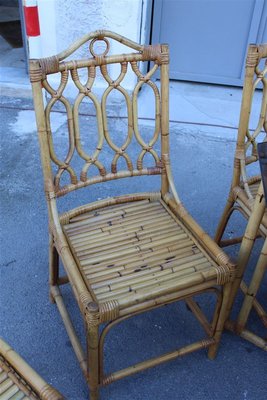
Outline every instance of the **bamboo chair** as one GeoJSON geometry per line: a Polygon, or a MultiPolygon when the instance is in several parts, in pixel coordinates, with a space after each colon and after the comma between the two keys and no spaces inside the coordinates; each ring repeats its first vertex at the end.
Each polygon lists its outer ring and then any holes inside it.
{"type": "Polygon", "coordinates": [[[249,285],[248,288],[242,279],[255,241],[260,224],[266,210],[266,205],[263,193],[263,186],[261,182],[258,190],[251,215],[249,219],[245,233],[243,238],[238,256],[237,265],[237,272],[230,299],[232,305],[240,287],[244,295],[244,299],[236,321],[227,321],[226,326],[229,329],[267,352],[267,339],[259,336],[246,328],[247,323],[252,307],[253,307],[260,318],[265,329],[267,328],[267,313],[258,301],[256,297],[267,268],[267,237],[265,240],[249,285]]]}
{"type": "MultiPolygon", "coordinates": [[[[236,148],[232,181],[230,190],[227,202],[216,231],[215,240],[221,247],[235,244],[241,242],[243,236],[222,240],[226,227],[231,216],[234,211],[239,211],[247,220],[251,214],[256,193],[257,193],[261,179],[260,174],[249,176],[248,166],[258,161],[257,144],[257,138],[263,129],[267,136],[267,61],[267,44],[257,45],[249,45],[246,63],[246,71],[243,92],[240,116],[236,148]],[[253,133],[250,129],[249,125],[255,91],[261,84],[263,88],[261,108],[257,127],[253,133]]],[[[259,227],[259,235],[266,237],[267,231],[267,211],[266,211],[259,227]]]]}
{"type": "Polygon", "coordinates": [[[0,338],[0,399],[3,400],[58,400],[64,400],[63,396],[56,390],[49,385],[25,362],[5,341],[0,338]]]}
{"type": "Polygon", "coordinates": [[[140,45],[110,31],[96,31],[85,36],[57,56],[38,60],[30,60],[30,72],[39,138],[49,216],[50,240],[50,292],[52,299],[56,302],[80,365],[89,384],[91,400],[98,399],[100,387],[132,374],[203,348],[209,348],[209,358],[215,357],[225,320],[229,312],[228,301],[235,270],[235,266],[209,236],[201,229],[184,208],[174,187],[169,158],[168,92],[169,88],[169,57],[167,45],[146,46],[140,45]],[[199,341],[163,355],[110,374],[105,374],[103,364],[103,346],[107,333],[118,323],[131,317],[183,298],[206,332],[205,337],[199,341]],[[59,198],[81,188],[123,178],[147,176],[160,175],[162,188],[157,192],[127,194],[93,202],[68,211],[60,215],[57,206],[59,198]],[[123,145],[118,146],[111,140],[106,109],[107,96],[116,89],[124,96],[128,111],[128,136],[123,145]],[[92,156],[87,153],[81,142],[78,116],[80,103],[87,96],[95,105],[99,140],[96,150],[92,156]],[[69,152],[63,161],[56,156],[50,124],[50,113],[53,105],[60,101],[65,107],[68,118],[69,138],[69,152]],[[139,132],[137,94],[145,83],[151,87],[155,95],[155,131],[148,143],[139,132]],[[59,285],[69,281],[86,325],[87,350],[84,354],[64,304],[59,285]],[[213,320],[209,322],[192,296],[209,291],[217,298],[213,320]],[[104,77],[107,86],[100,102],[94,92],[96,72],[104,77]],[[75,51],[88,41],[91,54],[85,59],[65,60],[75,51]],[[136,78],[136,83],[131,95],[123,88],[123,81],[128,69],[132,69],[136,78]],[[77,96],[72,107],[64,94],[64,90],[71,77],[77,89],[77,96]],[[128,54],[109,55],[110,44],[116,41],[127,47],[128,54]],[[111,164],[100,161],[103,145],[109,145],[113,154],[111,164]],[[61,82],[58,88],[53,89],[48,82],[49,74],[61,73],[61,82]],[[110,76],[108,70],[109,64],[120,64],[121,72],[115,81],[110,76]],[[83,166],[79,177],[71,164],[74,154],[82,159],[83,166]],[[160,70],[161,78],[160,90],[151,79],[156,70],[160,70]],[[88,68],[88,80],[82,85],[79,75],[81,68],[88,68]],[[143,76],[138,66],[143,62],[150,62],[150,70],[143,76]],[[129,155],[130,144],[140,153],[133,163],[129,155]],[[59,276],[58,255],[63,263],[67,277],[59,276]],[[94,45],[106,43],[106,50],[101,54],[97,54],[94,45]],[[44,106],[42,88],[51,96],[49,102],[44,106]],[[61,187],[61,176],[69,174],[70,182],[61,187]],[[92,177],[87,174],[93,165],[100,172],[92,177]],[[145,167],[144,160],[146,155],[151,155],[154,161],[145,167]],[[122,158],[126,163],[126,168],[119,169],[117,161],[122,158]],[[51,163],[57,166],[57,171],[53,174],[51,163]],[[160,142],[161,150],[157,151],[156,144],[160,142]]]}

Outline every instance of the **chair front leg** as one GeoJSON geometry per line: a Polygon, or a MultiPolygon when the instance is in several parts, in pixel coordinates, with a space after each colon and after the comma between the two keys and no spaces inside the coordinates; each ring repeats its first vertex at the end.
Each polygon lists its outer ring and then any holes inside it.
{"type": "Polygon", "coordinates": [[[100,382],[99,369],[99,320],[98,305],[92,302],[88,304],[87,309],[88,310],[87,317],[87,358],[88,366],[87,364],[88,375],[88,379],[90,391],[90,400],[99,400],[99,386],[100,382]]]}
{"type": "Polygon", "coordinates": [[[51,287],[57,285],[58,281],[59,273],[59,256],[56,248],[54,242],[53,236],[50,232],[49,237],[49,280],[50,292],[49,294],[50,300],[53,304],[55,302],[53,297],[51,293],[51,287]]]}
{"type": "Polygon", "coordinates": [[[221,240],[229,220],[234,210],[233,206],[234,206],[235,201],[231,195],[230,194],[226,204],[222,215],[219,223],[217,229],[214,239],[217,244],[220,244],[221,240]]]}
{"type": "Polygon", "coordinates": [[[223,297],[221,307],[218,318],[214,334],[215,344],[214,344],[210,346],[208,352],[208,357],[213,360],[216,356],[224,326],[227,319],[230,313],[230,305],[231,307],[230,297],[232,286],[232,282],[228,282],[230,283],[225,284],[223,290],[223,297]]]}

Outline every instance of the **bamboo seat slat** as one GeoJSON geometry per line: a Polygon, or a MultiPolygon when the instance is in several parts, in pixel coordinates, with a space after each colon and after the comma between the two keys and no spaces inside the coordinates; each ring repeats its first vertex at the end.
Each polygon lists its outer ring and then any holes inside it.
{"type": "Polygon", "coordinates": [[[152,235],[152,234],[147,238],[142,239],[142,241],[136,237],[135,241],[131,239],[127,239],[118,242],[118,245],[114,247],[114,245],[105,247],[105,250],[98,248],[96,249],[92,248],[80,251],[81,250],[77,251],[77,255],[78,255],[80,260],[85,259],[92,254],[101,253],[101,257],[106,253],[110,255],[115,251],[117,255],[117,248],[122,246],[125,251],[128,248],[143,250],[147,250],[151,248],[152,244],[155,246],[159,245],[163,246],[167,243],[170,244],[176,242],[180,239],[186,239],[186,235],[183,233],[170,236],[164,240],[160,239],[156,240],[153,241],[153,237],[155,239],[159,238],[152,235]],[[140,246],[140,242],[142,243],[140,246]]]}
{"type": "Polygon", "coordinates": [[[30,398],[25,396],[24,397],[24,393],[20,391],[19,391],[13,395],[9,400],[27,400],[30,398]]]}
{"type": "MultiPolygon", "coordinates": [[[[130,275],[134,277],[133,272],[138,272],[138,275],[145,275],[150,273],[149,271],[163,270],[165,268],[170,268],[175,264],[177,267],[177,263],[174,263],[165,260],[165,261],[159,264],[159,259],[154,260],[149,262],[149,266],[144,263],[141,265],[137,261],[133,264],[125,266],[125,268],[121,270],[119,275],[120,277],[120,281],[127,279],[131,279],[130,275]]],[[[106,276],[106,281],[105,281],[101,280],[101,284],[97,278],[93,279],[90,270],[91,287],[96,288],[104,285],[107,281],[110,285],[115,282],[111,278],[106,276]]],[[[177,257],[175,261],[183,257],[191,255],[191,251],[185,251],[177,257]]]]}
{"type": "MultiPolygon", "coordinates": [[[[73,223],[80,221],[81,221],[88,218],[88,214],[90,216],[92,212],[93,211],[87,211],[85,212],[80,214],[76,216],[71,218],[73,223]]],[[[110,205],[107,209],[105,208],[101,209],[101,215],[109,214],[111,213],[118,208],[118,205],[116,204],[114,205],[110,205]]],[[[123,205],[123,210],[129,212],[135,210],[136,210],[136,203],[133,207],[132,203],[128,203],[123,205]]],[[[139,200],[138,203],[139,209],[145,208],[145,205],[149,205],[150,203],[150,201],[146,199],[147,200],[139,200]]],[[[99,211],[97,209],[94,213],[98,214],[99,211]]]]}
{"type": "MultiPolygon", "coordinates": [[[[77,222],[73,222],[69,227],[71,231],[76,227],[81,227],[88,224],[88,219],[90,219],[90,223],[94,222],[101,223],[101,220],[107,220],[107,217],[111,216],[114,222],[115,216],[120,217],[127,214],[128,218],[131,217],[135,218],[136,215],[142,214],[147,215],[147,213],[152,213],[156,210],[160,209],[159,205],[155,202],[146,202],[142,207],[138,207],[136,212],[132,206],[129,210],[127,207],[119,208],[119,205],[114,206],[109,212],[105,209],[100,211],[97,211],[91,216],[86,213],[86,217],[80,218],[77,222]]],[[[66,230],[68,227],[66,225],[66,230]]]]}
{"type": "MultiPolygon", "coordinates": [[[[155,210],[151,210],[147,210],[136,214],[128,214],[122,212],[120,213],[118,212],[110,215],[112,218],[112,224],[105,216],[99,215],[101,216],[96,216],[92,218],[89,218],[89,222],[87,219],[84,220],[80,223],[76,222],[74,227],[70,226],[68,231],[70,235],[74,235],[78,232],[82,233],[87,231],[88,227],[88,221],[90,225],[94,222],[94,228],[96,229],[100,226],[102,226],[101,221],[103,220],[112,227],[117,225],[120,224],[121,219],[126,217],[125,216],[127,215],[127,220],[129,225],[135,221],[136,217],[138,217],[142,218],[142,216],[144,221],[150,220],[148,219],[155,214],[155,210]]],[[[159,207],[156,209],[159,211],[159,207]]]]}
{"type": "Polygon", "coordinates": [[[7,377],[7,373],[1,369],[0,374],[0,385],[7,377]]]}
{"type": "Polygon", "coordinates": [[[2,383],[0,387],[0,395],[3,395],[13,384],[12,380],[11,380],[8,376],[2,383]]]}
{"type": "Polygon", "coordinates": [[[19,388],[17,386],[13,385],[1,395],[0,396],[0,400],[8,400],[12,399],[12,398],[19,390],[19,388]]]}
{"type": "MultiPolygon", "coordinates": [[[[139,205],[138,209],[146,207],[146,212],[135,215],[133,224],[131,214],[122,212],[128,207],[124,204],[113,207],[111,211],[107,209],[86,213],[86,218],[76,219],[72,230],[72,220],[63,228],[79,267],[88,284],[88,288],[93,291],[96,297],[100,302],[105,299],[113,300],[135,290],[135,293],[144,288],[148,291],[158,285],[166,287],[173,284],[173,280],[188,276],[192,277],[203,268],[213,271],[210,276],[210,280],[216,278],[216,270],[213,264],[183,228],[172,217],[170,213],[158,201],[139,205]],[[103,243],[95,247],[90,241],[90,237],[83,237],[82,246],[79,241],[80,234],[86,232],[92,232],[96,226],[103,232],[105,227],[113,226],[114,221],[122,233],[131,225],[131,236],[124,236],[118,243],[117,236],[113,237],[113,231],[103,237],[103,243]],[[163,229],[165,234],[161,236],[160,231],[155,232],[159,220],[165,225],[163,229]],[[150,203],[152,207],[150,211],[148,207],[150,203]],[[145,219],[144,215],[149,215],[145,219]]],[[[134,209],[133,202],[130,209],[134,209]]]]}
{"type": "Polygon", "coordinates": [[[138,271],[138,273],[132,274],[129,276],[123,276],[118,279],[112,283],[107,284],[106,280],[104,284],[96,286],[97,285],[92,285],[96,293],[101,293],[103,287],[105,292],[108,287],[109,292],[115,290],[118,288],[123,287],[129,285],[131,286],[140,282],[149,281],[147,280],[160,278],[171,273],[174,277],[174,272],[188,271],[188,269],[193,268],[197,269],[200,264],[210,265],[204,260],[198,260],[197,265],[195,261],[190,263],[186,266],[182,265],[182,267],[174,269],[168,268],[163,269],[161,265],[153,268],[147,269],[142,271],[138,271]],[[120,279],[124,277],[126,279],[120,279]]]}
{"type": "Polygon", "coordinates": [[[24,395],[22,392],[18,392],[9,400],[28,400],[29,398],[25,396],[24,395]]]}
{"type": "MultiPolygon", "coordinates": [[[[127,219],[127,223],[122,223],[122,220],[127,218],[126,217],[120,218],[116,218],[112,221],[110,220],[106,221],[104,227],[101,223],[97,224],[96,223],[90,228],[90,221],[88,221],[87,225],[83,226],[72,231],[68,231],[69,236],[76,236],[77,238],[82,234],[89,232],[92,236],[94,233],[94,229],[96,230],[100,228],[102,232],[108,231],[112,232],[114,230],[119,230],[123,227],[125,231],[134,229],[138,227],[141,229],[145,226],[151,224],[151,218],[153,218],[153,225],[163,221],[162,216],[158,215],[154,215],[154,213],[145,213],[144,217],[137,221],[136,222],[136,217],[131,218],[127,219]]],[[[164,218],[165,223],[169,222],[164,218]]]]}
{"type": "Polygon", "coordinates": [[[90,238],[90,243],[96,241],[102,241],[102,237],[104,239],[105,235],[110,241],[111,237],[111,233],[112,235],[112,239],[116,240],[116,237],[127,236],[133,234],[133,233],[138,235],[143,232],[144,228],[144,226],[148,228],[148,227],[152,226],[154,230],[155,231],[159,229],[168,229],[169,225],[164,221],[157,222],[156,227],[154,222],[149,224],[149,223],[141,225],[138,230],[134,227],[126,228],[128,229],[121,230],[119,225],[115,230],[113,226],[113,229],[108,228],[101,230],[100,228],[94,235],[90,232],[85,233],[74,236],[72,240],[73,242],[79,244],[79,243],[83,243],[83,241],[88,241],[88,238],[90,238]]]}
{"type": "Polygon", "coordinates": [[[207,270],[210,268],[210,264],[208,262],[202,261],[202,263],[195,266],[189,266],[186,268],[181,269],[181,271],[174,272],[169,269],[164,270],[157,273],[150,274],[150,275],[145,277],[141,277],[132,281],[127,281],[122,284],[115,285],[113,286],[111,285],[101,290],[96,290],[97,298],[101,300],[109,298],[114,298],[118,294],[123,293],[133,292],[138,293],[138,289],[153,287],[157,285],[161,285],[164,283],[171,282],[175,279],[190,275],[196,272],[203,270],[207,270]]]}
{"type": "MultiPolygon", "coordinates": [[[[113,266],[122,267],[126,270],[131,270],[132,268],[136,268],[140,267],[141,268],[149,262],[149,265],[153,265],[154,262],[158,263],[159,259],[159,254],[163,253],[160,248],[159,250],[149,254],[142,254],[142,262],[140,265],[140,255],[134,259],[132,257],[128,259],[126,258],[122,258],[119,260],[115,260],[111,265],[113,266]]],[[[169,253],[168,254],[168,259],[182,257],[187,250],[191,253],[191,248],[188,247],[191,243],[189,239],[185,239],[176,245],[175,244],[176,248],[168,248],[169,253]]],[[[89,265],[84,267],[85,272],[89,271],[91,273],[99,271],[102,269],[106,269],[107,265],[106,263],[100,263],[96,265],[90,265],[90,262],[89,265]]]]}
{"type": "MultiPolygon", "coordinates": [[[[122,246],[124,242],[128,242],[137,243],[141,237],[145,236],[144,241],[152,240],[152,238],[158,237],[164,234],[172,234],[177,232],[180,228],[161,228],[161,226],[158,230],[156,229],[148,236],[146,232],[142,231],[132,233],[126,236],[125,233],[121,233],[121,235],[115,237],[112,235],[109,239],[109,245],[105,246],[105,249],[111,249],[122,246]]],[[[101,241],[99,240],[96,242],[92,240],[88,243],[87,241],[84,243],[79,244],[79,243],[75,245],[77,250],[77,253],[92,249],[94,249],[95,253],[99,249],[103,249],[102,243],[104,239],[104,236],[101,241]]]]}
{"type": "MultiPolygon", "coordinates": [[[[196,272],[193,267],[191,270],[185,273],[183,272],[178,273],[172,277],[168,275],[160,281],[156,280],[152,280],[149,284],[145,282],[138,284],[132,286],[128,288],[127,287],[121,288],[115,291],[115,293],[109,292],[104,293],[97,296],[100,302],[114,299],[114,295],[116,295],[116,300],[120,299],[125,298],[125,302],[127,303],[127,298],[129,295],[129,302],[133,301],[132,300],[131,296],[136,296],[136,298],[141,297],[144,292],[147,296],[151,291],[151,297],[152,299],[154,294],[157,289],[162,289],[163,292],[167,290],[171,287],[176,288],[177,290],[181,287],[180,285],[182,278],[187,277],[191,282],[191,277],[189,273],[190,271],[194,282],[197,275],[194,273],[196,272]],[[177,279],[177,283],[178,284],[174,285],[174,280],[177,279]]],[[[204,281],[203,276],[199,273],[198,277],[201,283],[204,281]]],[[[188,281],[187,282],[186,286],[190,285],[188,281]]]]}

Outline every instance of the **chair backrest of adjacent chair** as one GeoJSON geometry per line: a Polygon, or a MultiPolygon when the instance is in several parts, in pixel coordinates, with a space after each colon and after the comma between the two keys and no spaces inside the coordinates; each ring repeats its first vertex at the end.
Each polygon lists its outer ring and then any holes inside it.
{"type": "MultiPolygon", "coordinates": [[[[168,153],[168,116],[162,118],[162,114],[168,113],[168,45],[142,46],[127,39],[108,31],[98,31],[88,35],[57,56],[38,60],[30,60],[30,75],[33,88],[37,123],[40,137],[44,124],[47,141],[45,145],[41,139],[43,159],[49,157],[51,162],[50,175],[53,175],[53,187],[57,197],[74,190],[91,184],[125,177],[162,174],[161,152],[168,153]],[[153,110],[150,126],[142,126],[138,120],[141,106],[146,106],[153,110]],[[70,55],[86,44],[87,58],[68,59],[70,55]],[[140,103],[138,95],[141,89],[147,91],[150,104],[140,103]],[[124,46],[126,53],[114,55],[109,55],[110,48],[118,46],[124,46]],[[46,95],[46,105],[42,104],[40,93],[43,89],[46,95]],[[161,71],[161,83],[152,79],[159,76],[157,71],[161,71]],[[96,46],[104,45],[100,53],[96,46]]],[[[46,172],[45,180],[50,179],[49,173],[46,172]]]]}
{"type": "Polygon", "coordinates": [[[258,144],[258,149],[259,159],[261,170],[263,184],[265,195],[265,199],[267,199],[267,142],[263,142],[258,144]]]}
{"type": "Polygon", "coordinates": [[[248,197],[252,199],[254,196],[254,183],[260,182],[260,177],[257,163],[258,159],[257,142],[265,140],[267,136],[267,43],[258,45],[250,45],[248,49],[246,64],[246,70],[242,98],[242,102],[239,122],[237,143],[235,160],[236,158],[235,166],[238,172],[236,176],[240,174],[239,178],[244,185],[248,197]]]}
{"type": "Polygon", "coordinates": [[[240,119],[240,127],[239,134],[244,144],[247,165],[258,159],[257,148],[257,140],[263,133],[267,134],[267,71],[267,43],[260,45],[250,45],[248,51],[246,65],[246,74],[244,84],[242,105],[240,119]]]}

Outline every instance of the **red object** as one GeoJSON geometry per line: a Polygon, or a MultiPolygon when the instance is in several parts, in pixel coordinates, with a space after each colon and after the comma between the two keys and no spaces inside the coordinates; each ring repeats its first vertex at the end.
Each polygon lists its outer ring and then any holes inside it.
{"type": "Polygon", "coordinates": [[[38,8],[39,7],[35,6],[30,7],[24,6],[24,14],[26,30],[27,36],[39,36],[40,34],[40,30],[38,12],[38,8]]]}

